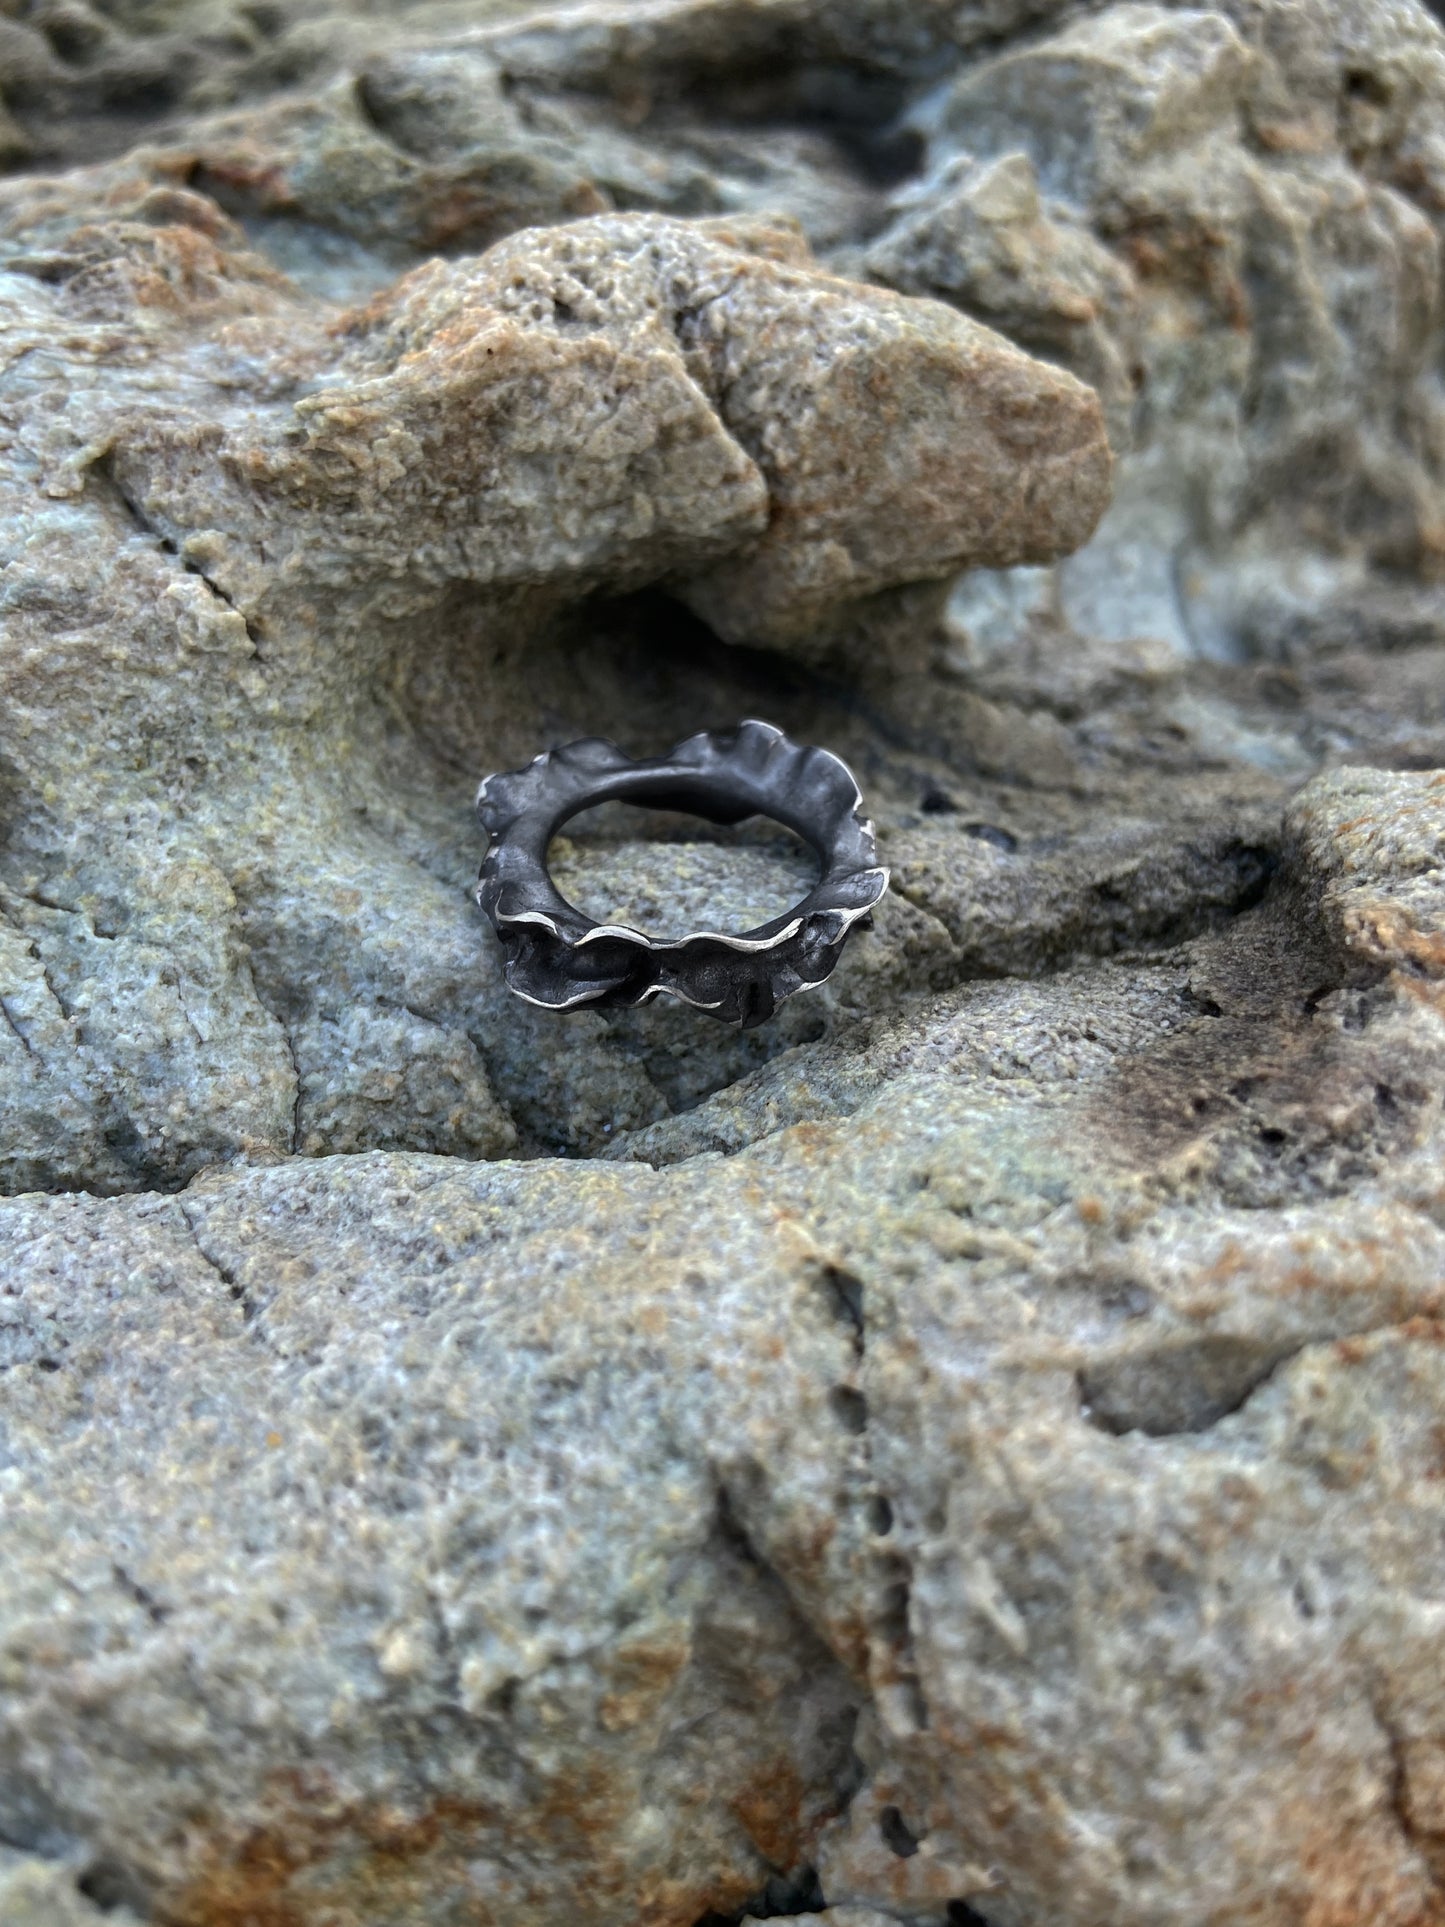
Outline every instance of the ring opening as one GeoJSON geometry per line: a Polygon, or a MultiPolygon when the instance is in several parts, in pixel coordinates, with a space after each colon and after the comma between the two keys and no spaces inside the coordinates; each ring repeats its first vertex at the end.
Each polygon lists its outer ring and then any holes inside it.
{"type": "Polygon", "coordinates": [[[617,923],[667,941],[706,931],[740,935],[783,915],[809,895],[822,873],[818,854],[804,839],[782,823],[756,813],[732,824],[689,810],[611,801],[585,808],[559,823],[549,844],[545,863],[555,887],[574,908],[597,923],[617,923]]]}

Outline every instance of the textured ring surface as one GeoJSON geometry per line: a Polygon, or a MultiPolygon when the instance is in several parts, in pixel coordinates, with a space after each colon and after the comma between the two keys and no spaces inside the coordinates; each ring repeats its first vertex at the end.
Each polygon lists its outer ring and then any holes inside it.
{"type": "Polygon", "coordinates": [[[747,720],[735,728],[694,735],[658,758],[633,761],[607,739],[589,738],[550,750],[521,770],[491,775],[480,786],[476,810],[492,841],[474,893],[501,940],[508,987],[529,1002],[553,1010],[637,1005],[667,995],[744,1029],[762,1022],[794,991],[823,982],[834,969],[850,931],[864,920],[887,888],[888,872],[877,864],[873,825],[864,817],[858,784],[842,760],[821,748],[796,745],[771,724],[747,720]],[[811,845],[820,862],[820,877],[808,895],[783,915],[737,935],[704,930],[675,939],[654,938],[622,924],[598,924],[564,899],[545,865],[549,842],[563,823],[588,807],[610,800],[684,812],[724,825],[760,815],[784,824],[811,845]]]}

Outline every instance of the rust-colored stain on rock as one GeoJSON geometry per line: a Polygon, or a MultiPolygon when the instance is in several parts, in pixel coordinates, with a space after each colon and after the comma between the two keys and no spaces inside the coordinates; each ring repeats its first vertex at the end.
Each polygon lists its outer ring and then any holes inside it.
{"type": "MultiPolygon", "coordinates": [[[[459,1885],[465,1880],[464,1861],[483,1852],[486,1834],[496,1829],[500,1818],[493,1808],[443,1799],[416,1816],[402,1817],[393,1809],[352,1807],[334,1811],[300,1799],[229,1849],[217,1837],[204,1854],[202,1872],[160,1911],[168,1927],[309,1927],[318,1920],[366,1923],[393,1918],[411,1902],[420,1908],[442,1885],[438,1863],[455,1862],[459,1885]],[[304,1891],[296,1885],[302,1874],[309,1875],[304,1891]],[[335,1875],[322,1870],[334,1861],[335,1875]]],[[[452,1912],[452,1918],[468,1927],[493,1927],[494,1913],[480,1898],[452,1912]]]]}

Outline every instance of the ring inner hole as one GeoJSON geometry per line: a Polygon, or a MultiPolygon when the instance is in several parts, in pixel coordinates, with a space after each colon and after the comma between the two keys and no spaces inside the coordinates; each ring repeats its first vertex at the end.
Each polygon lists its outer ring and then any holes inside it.
{"type": "Polygon", "coordinates": [[[591,807],[562,823],[549,844],[546,864],[555,886],[573,907],[598,923],[619,923],[670,941],[703,930],[739,935],[784,914],[810,893],[820,878],[820,864],[813,848],[784,825],[756,814],[735,825],[720,825],[691,814],[612,801],[591,807]]]}

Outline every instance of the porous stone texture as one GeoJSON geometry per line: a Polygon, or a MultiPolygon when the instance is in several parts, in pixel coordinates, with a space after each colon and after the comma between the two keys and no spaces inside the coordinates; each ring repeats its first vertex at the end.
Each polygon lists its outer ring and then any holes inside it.
{"type": "MultiPolygon", "coordinates": [[[[1445,1632],[1439,1576],[1445,1423],[1445,36],[1415,1],[593,0],[580,7],[41,0],[0,9],[0,1677],[0,1921],[46,1927],[717,1927],[800,1914],[831,1927],[1437,1927],[1445,1918],[1445,1632]],[[641,754],[753,715],[838,752],[858,773],[893,885],[831,981],[744,1036],[671,1008],[550,1019],[508,997],[472,882],[477,779],[584,733],[641,754]]],[[[609,806],[567,825],[554,870],[575,902],[648,928],[766,917],[812,881],[786,835],[609,806]]]]}

